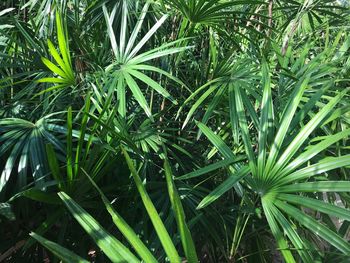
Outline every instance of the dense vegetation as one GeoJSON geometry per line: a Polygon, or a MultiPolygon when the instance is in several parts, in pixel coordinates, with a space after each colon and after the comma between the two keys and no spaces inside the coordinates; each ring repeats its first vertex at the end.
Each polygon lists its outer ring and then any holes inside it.
{"type": "Polygon", "coordinates": [[[350,25],[348,1],[316,0],[260,0],[170,0],[156,1],[134,0],[28,0],[2,0],[0,8],[0,262],[169,262],[349,262],[350,193],[350,90],[350,25]]]}

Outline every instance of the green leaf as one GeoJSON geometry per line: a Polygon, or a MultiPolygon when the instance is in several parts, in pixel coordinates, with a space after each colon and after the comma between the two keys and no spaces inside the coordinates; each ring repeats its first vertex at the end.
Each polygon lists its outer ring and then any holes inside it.
{"type": "Polygon", "coordinates": [[[30,33],[27,32],[22,26],[17,19],[14,19],[15,24],[16,26],[20,31],[33,49],[41,55],[42,55],[42,48],[38,45],[37,40],[38,39],[33,39],[30,33]]]}
{"type": "Polygon", "coordinates": [[[286,166],[288,162],[294,155],[308,137],[318,126],[325,118],[341,99],[348,91],[348,89],[341,92],[322,108],[301,130],[289,145],[283,153],[272,170],[270,177],[272,177],[279,171],[286,166]]]}
{"type": "Polygon", "coordinates": [[[127,44],[124,55],[125,57],[130,54],[129,53],[132,47],[133,47],[138,34],[142,26],[142,24],[147,13],[150,3],[151,2],[146,2],[141,12],[141,14],[138,20],[137,19],[137,24],[136,24],[127,44]]]}
{"type": "Polygon", "coordinates": [[[233,159],[236,157],[235,156],[230,148],[226,145],[222,139],[203,123],[196,121],[197,125],[199,128],[205,135],[210,141],[219,151],[226,159],[233,159]]]}
{"type": "Polygon", "coordinates": [[[129,88],[130,88],[136,100],[139,104],[144,110],[147,116],[153,119],[151,111],[147,102],[139,87],[135,81],[127,72],[123,72],[123,75],[129,88]]]}
{"type": "Polygon", "coordinates": [[[128,8],[127,3],[126,1],[122,1],[122,15],[120,33],[120,42],[119,40],[120,46],[120,53],[122,57],[124,53],[124,50],[126,42],[127,23],[128,15],[128,8]]]}
{"type": "Polygon", "coordinates": [[[288,183],[308,178],[312,177],[312,176],[326,172],[330,170],[336,169],[338,168],[347,166],[350,162],[350,155],[343,155],[345,156],[335,157],[327,157],[317,163],[296,171],[285,177],[278,180],[280,181],[277,181],[281,184],[288,184],[288,183]]]}
{"type": "Polygon", "coordinates": [[[67,173],[68,185],[72,185],[74,179],[73,170],[73,157],[72,132],[73,128],[72,127],[72,109],[73,108],[69,107],[67,113],[67,153],[66,157],[67,167],[67,173]]]}
{"type": "Polygon", "coordinates": [[[107,198],[101,190],[88,174],[84,171],[85,174],[96,189],[99,193],[104,204],[107,210],[111,216],[114,223],[123,235],[132,246],[143,261],[147,263],[154,263],[158,262],[149,250],[144,244],[139,237],[134,231],[119,214],[113,207],[107,198]]]}
{"type": "Polygon", "coordinates": [[[177,263],[181,262],[180,258],[174,245],[160,217],[149,196],[145,188],[129,155],[122,146],[122,151],[132,175],[137,188],[141,197],[143,203],[151,220],[156,232],[167,255],[171,263],[177,263]]]}
{"type": "Polygon", "coordinates": [[[241,155],[242,156],[237,156],[233,158],[227,159],[222,160],[215,163],[199,169],[195,171],[189,173],[179,177],[175,178],[175,180],[179,180],[190,179],[213,171],[221,168],[226,167],[234,163],[242,161],[246,159],[245,156],[241,155]]]}
{"type": "Polygon", "coordinates": [[[272,205],[270,201],[266,197],[262,199],[262,204],[265,214],[267,220],[273,235],[277,241],[278,247],[283,255],[286,262],[289,263],[295,263],[294,257],[293,256],[288,246],[287,242],[283,236],[283,235],[279,228],[275,218],[271,210],[272,205]]]}
{"type": "Polygon", "coordinates": [[[50,204],[54,204],[56,205],[61,203],[59,198],[58,198],[56,194],[46,192],[36,188],[32,188],[25,190],[18,193],[13,196],[12,196],[10,200],[13,200],[19,197],[26,197],[32,200],[44,203],[50,204]]]}
{"type": "MultiPolygon", "coordinates": [[[[194,48],[192,46],[186,47],[178,47],[170,48],[165,49],[165,47],[167,45],[164,45],[159,48],[157,48],[145,53],[143,53],[133,58],[127,63],[131,65],[138,64],[146,62],[150,60],[154,60],[154,59],[170,55],[182,52],[188,49],[194,48]],[[165,50],[161,50],[157,51],[158,49],[162,49],[160,48],[164,48],[165,50]]],[[[175,42],[176,41],[172,42],[169,44],[174,44],[175,42]]]]}
{"type": "Polygon", "coordinates": [[[230,173],[229,177],[222,183],[217,187],[208,195],[201,201],[197,207],[198,210],[207,206],[219,198],[225,193],[229,190],[238,182],[247,175],[250,171],[249,167],[243,167],[235,173],[233,174],[230,173]]]}
{"type": "Polygon", "coordinates": [[[130,53],[127,58],[127,60],[129,60],[137,54],[137,53],[151,37],[164,22],[168,16],[169,15],[163,15],[153,26],[146,34],[138,43],[130,53]]]}
{"type": "Polygon", "coordinates": [[[40,83],[65,83],[63,84],[67,83],[67,80],[62,78],[57,78],[49,77],[47,78],[43,78],[38,80],[37,82],[40,83]]]}
{"type": "Polygon", "coordinates": [[[58,88],[62,88],[70,86],[75,84],[75,78],[73,69],[71,65],[71,61],[69,48],[68,43],[68,37],[65,31],[60,14],[57,10],[56,12],[56,18],[57,36],[59,48],[61,54],[63,59],[59,54],[50,40],[48,40],[48,45],[50,53],[56,62],[59,66],[59,67],[47,59],[43,57],[41,58],[44,64],[54,73],[62,78],[43,78],[38,80],[37,82],[42,83],[61,83],[60,85],[54,86],[39,93],[38,96],[44,93],[58,88]]]}
{"type": "Polygon", "coordinates": [[[114,15],[116,11],[117,6],[116,4],[112,12],[113,15],[109,16],[106,6],[103,3],[103,11],[104,15],[107,25],[107,30],[110,40],[112,48],[112,49],[117,60],[119,60],[120,57],[119,50],[113,28],[112,23],[113,25],[114,15]]]}
{"type": "Polygon", "coordinates": [[[88,93],[85,100],[85,106],[83,111],[83,115],[80,128],[79,131],[79,139],[76,151],[74,167],[73,173],[75,178],[76,177],[77,177],[79,172],[79,168],[81,167],[84,160],[82,156],[83,150],[84,152],[84,147],[83,145],[85,140],[86,140],[85,136],[87,129],[87,124],[89,120],[89,118],[88,114],[90,110],[90,101],[91,103],[90,97],[90,93],[88,93]]]}
{"type": "Polygon", "coordinates": [[[275,203],[279,208],[298,221],[307,228],[314,233],[315,233],[341,251],[346,254],[350,254],[350,246],[348,242],[326,227],[318,222],[310,216],[303,213],[298,209],[281,201],[276,200],[275,203]]]}
{"type": "Polygon", "coordinates": [[[175,217],[180,235],[181,240],[187,261],[190,263],[195,263],[199,262],[194,243],[189,229],[186,222],[185,213],[181,201],[180,197],[174,184],[172,171],[167,157],[165,157],[164,164],[164,168],[165,172],[169,195],[173,211],[174,211],[175,217]]]}
{"type": "Polygon", "coordinates": [[[118,78],[117,87],[117,91],[118,107],[118,111],[121,116],[124,117],[126,116],[126,97],[125,84],[125,80],[123,74],[120,74],[118,78]]]}
{"type": "MultiPolygon", "coordinates": [[[[60,207],[60,208],[49,214],[48,215],[46,219],[41,222],[39,226],[35,229],[35,232],[39,235],[43,235],[53,227],[62,216],[65,212],[63,207],[60,207]]],[[[29,238],[26,242],[24,246],[23,245],[23,250],[26,250],[36,243],[35,239],[31,238],[29,238]]]]}
{"type": "MultiPolygon", "coordinates": [[[[271,84],[268,65],[265,59],[263,59],[262,66],[263,96],[261,104],[261,114],[259,132],[258,146],[259,144],[257,163],[257,173],[258,177],[262,177],[264,173],[269,169],[265,165],[266,153],[267,135],[268,135],[271,118],[270,114],[271,110],[270,108],[272,104],[271,84]]],[[[269,157],[270,159],[271,154],[270,152],[269,157]]]]}
{"type": "Polygon", "coordinates": [[[274,206],[270,206],[271,211],[276,219],[276,220],[280,225],[283,229],[288,237],[291,241],[304,262],[307,263],[313,263],[314,261],[311,256],[304,242],[299,235],[292,225],[289,222],[278,209],[274,206]]]}
{"type": "Polygon", "coordinates": [[[170,100],[173,104],[177,105],[177,101],[160,85],[156,82],[150,78],[146,75],[142,73],[135,70],[129,69],[126,71],[129,73],[151,87],[164,97],[170,100]]]}
{"type": "Polygon", "coordinates": [[[7,218],[7,219],[12,221],[16,219],[15,215],[12,210],[11,205],[8,203],[0,203],[0,215],[1,215],[7,218]]]}
{"type": "Polygon", "coordinates": [[[139,262],[139,260],[119,241],[115,238],[109,233],[88,213],[82,208],[64,192],[59,192],[58,194],[72,215],[107,256],[112,262],[139,262]]]}
{"type": "Polygon", "coordinates": [[[72,71],[69,65],[65,64],[65,63],[58,53],[53,44],[49,39],[48,41],[48,45],[50,53],[53,57],[62,70],[66,73],[68,77],[74,78],[72,74],[72,71]]]}
{"type": "Polygon", "coordinates": [[[15,144],[10,154],[7,159],[0,177],[0,192],[3,190],[10,178],[10,176],[15,165],[16,160],[20,154],[23,148],[28,144],[29,144],[27,140],[29,138],[26,136],[26,132],[24,132],[21,137],[16,141],[18,142],[14,142],[15,144]]]}
{"type": "Polygon", "coordinates": [[[243,140],[244,142],[246,152],[248,157],[250,169],[253,176],[257,175],[256,165],[256,161],[253,149],[252,150],[252,145],[249,133],[247,121],[245,111],[243,104],[240,87],[235,85],[234,86],[235,95],[237,111],[240,126],[243,140]]]}
{"type": "Polygon", "coordinates": [[[283,191],[284,193],[291,192],[350,192],[350,182],[348,181],[319,181],[317,182],[298,183],[286,186],[282,186],[277,189],[277,191],[282,193],[283,191]]]}
{"type": "Polygon", "coordinates": [[[308,77],[299,83],[294,91],[291,95],[291,99],[287,105],[282,117],[282,121],[278,130],[277,134],[273,143],[272,144],[268,159],[266,165],[264,172],[264,176],[270,177],[271,174],[269,173],[272,166],[273,166],[285,137],[286,137],[290,124],[298,107],[303,94],[309,82],[310,77],[308,77]]]}
{"type": "Polygon", "coordinates": [[[172,80],[181,86],[185,87],[186,89],[190,91],[186,85],[185,83],[184,83],[179,79],[175,77],[169,73],[163,70],[153,66],[149,65],[142,64],[138,64],[136,65],[130,65],[127,67],[131,69],[140,70],[151,71],[156,72],[162,75],[164,75],[168,78],[172,80]]]}
{"type": "Polygon", "coordinates": [[[280,200],[285,201],[292,203],[297,204],[303,207],[307,207],[313,210],[314,210],[330,215],[337,217],[339,219],[343,219],[349,221],[350,221],[350,211],[347,209],[322,201],[315,199],[297,195],[283,194],[278,194],[277,198],[280,200]]]}
{"type": "Polygon", "coordinates": [[[31,231],[30,236],[38,241],[38,242],[49,250],[56,256],[64,262],[75,263],[87,263],[90,262],[82,258],[76,254],[56,243],[48,240],[33,232],[32,233],[31,231]]]}
{"type": "Polygon", "coordinates": [[[0,11],[0,16],[6,15],[5,14],[10,12],[16,9],[14,8],[5,8],[7,9],[2,9],[4,10],[0,11]]]}
{"type": "Polygon", "coordinates": [[[54,90],[63,88],[67,87],[67,86],[66,82],[65,84],[57,85],[51,87],[40,92],[35,95],[38,96],[39,96],[43,94],[54,90]]]}
{"type": "Polygon", "coordinates": [[[58,185],[58,188],[61,190],[65,190],[65,182],[61,174],[58,162],[53,146],[50,144],[46,144],[46,150],[48,162],[53,178],[57,181],[58,185]]]}
{"type": "Polygon", "coordinates": [[[182,128],[184,128],[192,116],[193,114],[197,109],[204,101],[207,97],[213,93],[219,86],[217,85],[211,85],[208,90],[201,95],[192,106],[187,114],[185,121],[183,123],[182,128]]]}
{"type": "Polygon", "coordinates": [[[231,126],[232,134],[234,142],[234,143],[238,145],[239,143],[239,134],[240,132],[239,127],[239,123],[236,106],[235,99],[234,87],[233,84],[229,84],[228,94],[229,96],[229,110],[231,126]]]}
{"type": "Polygon", "coordinates": [[[319,153],[326,149],[333,144],[344,138],[348,137],[350,134],[350,129],[347,129],[336,134],[328,136],[323,140],[317,144],[315,145],[310,146],[306,151],[301,154],[284,168],[279,174],[280,175],[277,176],[282,177],[306,162],[319,153]]]}
{"type": "MultiPolygon", "coordinates": [[[[68,79],[69,78],[65,72],[54,64],[49,60],[43,57],[41,59],[44,64],[54,73],[58,75],[64,79],[68,79]]],[[[46,82],[45,80],[44,78],[44,82],[46,82]]],[[[47,81],[47,78],[46,79],[47,81]]]]}
{"type": "Polygon", "coordinates": [[[69,47],[67,41],[67,34],[65,31],[62,21],[60,13],[57,10],[56,12],[56,19],[57,35],[59,47],[63,60],[67,66],[71,67],[71,60],[69,51],[69,47]]]}
{"type": "MultiPolygon", "coordinates": [[[[215,109],[218,105],[222,99],[227,89],[227,86],[220,86],[222,87],[218,88],[213,98],[209,104],[204,115],[202,119],[202,123],[205,124],[207,124],[215,109]]],[[[197,139],[198,141],[201,135],[201,131],[199,131],[197,137],[197,139]]]]}

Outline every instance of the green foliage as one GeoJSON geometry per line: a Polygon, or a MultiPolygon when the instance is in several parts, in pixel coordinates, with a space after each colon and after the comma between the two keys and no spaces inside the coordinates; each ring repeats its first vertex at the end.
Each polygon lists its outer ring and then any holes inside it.
{"type": "Polygon", "coordinates": [[[68,36],[64,29],[60,14],[56,11],[56,18],[57,36],[61,57],[50,40],[48,40],[48,46],[50,54],[54,59],[58,66],[54,64],[46,58],[42,57],[42,61],[48,69],[50,69],[52,73],[56,74],[59,77],[53,78],[51,77],[39,79],[38,82],[45,83],[55,83],[58,84],[39,93],[40,94],[47,91],[59,88],[63,88],[75,85],[75,79],[68,43],[68,36]]]}
{"type": "Polygon", "coordinates": [[[0,5],[0,219],[0,262],[27,262],[190,262],[348,262],[349,253],[350,125],[349,84],[350,63],[349,6],[345,1],[275,1],[179,0],[145,1],[30,0],[26,1],[4,1],[0,5]]]}
{"type": "Polygon", "coordinates": [[[58,257],[63,259],[67,262],[87,263],[88,261],[83,259],[79,256],[75,254],[67,249],[59,245],[40,236],[33,232],[30,235],[45,247],[49,249],[54,254],[58,257]]]}
{"type": "Polygon", "coordinates": [[[1,142],[0,153],[1,156],[7,156],[7,160],[1,175],[0,192],[1,192],[9,180],[11,175],[15,167],[18,176],[17,180],[19,189],[27,185],[27,176],[29,168],[36,184],[41,187],[43,184],[47,170],[47,165],[45,143],[50,142],[55,148],[64,152],[63,143],[51,133],[55,128],[53,121],[55,120],[49,120],[51,116],[47,116],[34,123],[21,119],[13,118],[5,118],[0,121],[1,142]]]}

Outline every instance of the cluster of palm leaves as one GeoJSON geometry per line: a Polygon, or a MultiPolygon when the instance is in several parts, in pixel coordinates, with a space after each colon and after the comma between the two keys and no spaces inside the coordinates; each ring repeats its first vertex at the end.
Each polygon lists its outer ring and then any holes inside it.
{"type": "Polygon", "coordinates": [[[16,262],[178,262],[348,262],[350,255],[349,231],[350,225],[350,103],[350,61],[349,2],[322,0],[271,1],[203,0],[165,0],[159,1],[131,0],[101,1],[77,0],[11,0],[0,3],[0,261],[16,262]]]}

